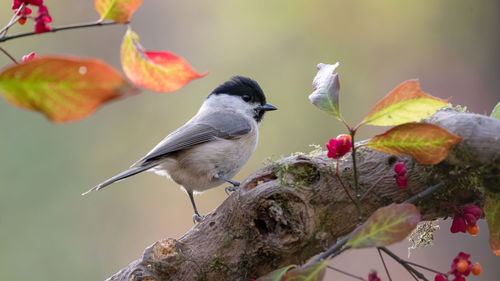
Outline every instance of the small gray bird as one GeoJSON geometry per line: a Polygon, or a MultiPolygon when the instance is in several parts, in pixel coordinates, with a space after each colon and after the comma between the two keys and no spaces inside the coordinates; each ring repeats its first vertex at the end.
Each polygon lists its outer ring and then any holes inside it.
{"type": "Polygon", "coordinates": [[[277,110],[275,106],[266,103],[266,98],[261,88],[255,80],[241,76],[235,76],[228,81],[215,88],[207,97],[196,115],[185,124],[167,136],[146,155],[127,170],[103,182],[81,195],[84,195],[92,191],[101,189],[115,182],[145,171],[153,171],[158,174],[169,177],[183,188],[189,196],[194,210],[193,221],[198,222],[203,218],[199,213],[194,202],[193,193],[200,192],[220,185],[226,182],[231,183],[231,187],[226,188],[226,193],[236,190],[240,183],[231,179],[246,163],[256,148],[258,137],[258,126],[261,122],[266,111],[277,110]]]}

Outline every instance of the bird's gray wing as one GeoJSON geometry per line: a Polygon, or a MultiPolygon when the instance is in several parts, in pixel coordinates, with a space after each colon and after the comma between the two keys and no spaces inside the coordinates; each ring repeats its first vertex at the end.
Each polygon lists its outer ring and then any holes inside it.
{"type": "Polygon", "coordinates": [[[217,138],[230,139],[246,134],[251,130],[251,126],[248,120],[238,115],[231,113],[214,112],[206,115],[199,119],[187,123],[169,135],[164,139],[152,150],[143,158],[133,165],[135,166],[140,165],[140,166],[147,165],[153,161],[174,152],[182,150],[200,144],[216,140],[217,138]]]}

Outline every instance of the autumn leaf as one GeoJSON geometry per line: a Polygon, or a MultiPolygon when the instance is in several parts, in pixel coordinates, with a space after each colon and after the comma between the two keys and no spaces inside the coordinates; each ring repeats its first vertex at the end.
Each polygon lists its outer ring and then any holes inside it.
{"type": "Polygon", "coordinates": [[[257,279],[257,281],[281,281],[286,272],[295,267],[295,265],[289,265],[284,267],[283,267],[273,271],[257,279]]]}
{"type": "Polygon", "coordinates": [[[391,154],[406,154],[410,155],[422,164],[437,164],[446,158],[450,150],[461,141],[461,138],[438,126],[426,123],[407,123],[395,127],[383,133],[372,138],[366,145],[372,149],[391,154]]]}
{"type": "Polygon", "coordinates": [[[10,102],[20,107],[38,111],[54,122],[65,122],[80,119],[90,114],[103,103],[122,97],[137,93],[138,89],[133,85],[125,80],[115,69],[100,60],[94,59],[82,59],[71,57],[47,57],[34,58],[22,63],[5,68],[0,72],[0,90],[5,98],[10,102]]]}
{"type": "Polygon", "coordinates": [[[121,61],[124,72],[131,81],[139,85],[152,90],[160,92],[171,92],[179,89],[192,80],[205,76],[207,73],[201,75],[195,72],[184,59],[166,51],[155,52],[149,51],[145,51],[139,43],[139,39],[138,35],[129,29],[124,36],[121,48],[121,61]]]}
{"type": "Polygon", "coordinates": [[[496,105],[492,111],[490,117],[497,119],[500,119],[500,102],[496,104],[496,105]]]}
{"type": "Polygon", "coordinates": [[[489,240],[490,246],[492,250],[495,255],[500,256],[500,200],[498,194],[486,193],[485,200],[485,204],[483,208],[487,222],[489,230],[489,240]]]}
{"type": "Polygon", "coordinates": [[[424,93],[421,91],[418,80],[409,80],[400,84],[375,105],[364,120],[356,127],[358,127],[362,124],[367,124],[379,126],[392,126],[410,122],[419,121],[428,117],[447,104],[448,100],[443,100],[424,93]]]}
{"type": "Polygon", "coordinates": [[[310,102],[312,103],[320,109],[333,116],[341,120],[342,120],[339,110],[339,92],[340,88],[338,74],[334,74],[335,69],[339,66],[339,61],[333,65],[320,63],[317,67],[318,71],[313,81],[313,87],[314,91],[309,97],[310,102]]]}
{"type": "Polygon", "coordinates": [[[367,221],[357,228],[354,232],[352,237],[348,240],[347,244],[354,248],[379,247],[383,247],[400,241],[407,237],[420,221],[420,214],[417,208],[412,204],[407,203],[397,204],[393,204],[378,209],[369,217],[367,221]]]}
{"type": "Polygon", "coordinates": [[[94,0],[94,5],[96,10],[100,15],[102,19],[107,19],[112,20],[118,23],[124,23],[128,22],[130,18],[137,8],[142,4],[143,0],[94,0]]]}

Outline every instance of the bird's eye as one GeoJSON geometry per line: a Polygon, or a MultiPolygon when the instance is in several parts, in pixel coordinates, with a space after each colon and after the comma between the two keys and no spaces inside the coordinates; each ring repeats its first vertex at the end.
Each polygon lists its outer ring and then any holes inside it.
{"type": "Polygon", "coordinates": [[[247,102],[251,101],[251,97],[250,96],[245,94],[246,95],[242,95],[241,98],[246,102],[247,102]]]}

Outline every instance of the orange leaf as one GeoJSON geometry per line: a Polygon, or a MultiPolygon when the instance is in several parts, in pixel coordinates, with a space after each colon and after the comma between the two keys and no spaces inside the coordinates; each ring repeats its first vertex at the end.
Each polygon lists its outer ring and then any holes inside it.
{"type": "Polygon", "coordinates": [[[364,120],[360,124],[368,124],[380,126],[391,126],[411,122],[419,121],[430,116],[436,111],[446,105],[448,101],[440,99],[424,93],[421,91],[418,80],[409,80],[400,84],[375,105],[364,120]]]}
{"type": "Polygon", "coordinates": [[[426,123],[407,123],[395,127],[383,133],[372,138],[366,145],[372,149],[391,154],[406,154],[410,155],[422,164],[437,164],[447,157],[449,150],[461,141],[461,138],[438,126],[426,123]]]}
{"type": "Polygon", "coordinates": [[[107,19],[112,20],[118,23],[124,23],[128,22],[130,18],[137,8],[142,4],[143,0],[94,0],[94,4],[95,8],[100,15],[102,19],[107,19]]]}
{"type": "Polygon", "coordinates": [[[192,80],[205,76],[207,74],[197,74],[184,59],[166,51],[155,52],[149,51],[145,51],[139,43],[139,36],[129,29],[123,39],[121,50],[121,57],[122,67],[126,75],[132,82],[149,89],[160,92],[171,92],[179,89],[192,80]]]}
{"type": "Polygon", "coordinates": [[[138,89],[126,80],[112,67],[97,59],[81,59],[70,57],[37,57],[26,62],[8,67],[0,72],[0,90],[6,99],[19,107],[38,111],[54,122],[65,122],[80,119],[87,116],[103,103],[121,97],[137,93],[138,89]]]}

